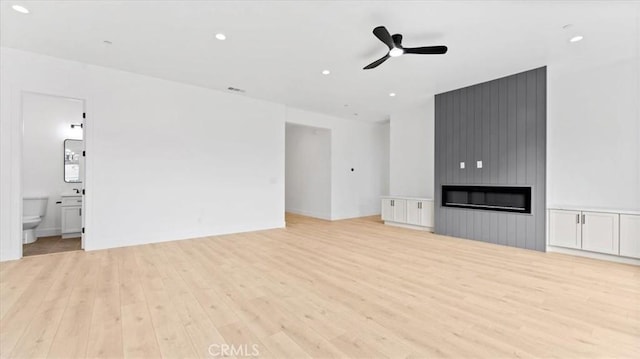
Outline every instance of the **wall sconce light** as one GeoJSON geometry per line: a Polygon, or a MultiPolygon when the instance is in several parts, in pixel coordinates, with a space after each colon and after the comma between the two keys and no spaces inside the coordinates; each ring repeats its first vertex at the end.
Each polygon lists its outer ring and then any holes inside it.
{"type": "Polygon", "coordinates": [[[77,127],[83,128],[83,124],[72,124],[70,125],[72,129],[75,129],[77,127]]]}

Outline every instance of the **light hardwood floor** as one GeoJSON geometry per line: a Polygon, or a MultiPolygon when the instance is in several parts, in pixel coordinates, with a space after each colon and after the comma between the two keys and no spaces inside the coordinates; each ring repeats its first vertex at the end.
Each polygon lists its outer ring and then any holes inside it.
{"type": "Polygon", "coordinates": [[[510,357],[640,357],[640,267],[493,245],[382,225],[377,219],[369,218],[330,222],[287,215],[288,228],[91,252],[76,251],[31,257],[0,264],[0,357],[131,357],[144,358],[213,357],[225,343],[253,355],[254,344],[262,357],[284,358],[327,357],[375,358],[426,357],[487,358],[510,357]]]}
{"type": "Polygon", "coordinates": [[[23,256],[25,257],[34,255],[38,255],[54,253],[77,250],[81,250],[81,237],[73,238],[63,238],[60,236],[52,236],[48,237],[39,237],[36,242],[29,244],[23,244],[23,256]]]}

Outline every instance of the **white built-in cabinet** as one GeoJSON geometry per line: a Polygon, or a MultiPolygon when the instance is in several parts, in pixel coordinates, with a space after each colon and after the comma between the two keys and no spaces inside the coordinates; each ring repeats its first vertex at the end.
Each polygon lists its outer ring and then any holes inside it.
{"type": "Polygon", "coordinates": [[[406,199],[383,198],[382,201],[382,219],[385,221],[402,222],[406,222],[406,199]]]}
{"type": "Polygon", "coordinates": [[[600,253],[629,257],[640,258],[640,215],[599,211],[552,209],[549,212],[549,245],[553,246],[583,250],[600,253]]]}
{"type": "Polygon", "coordinates": [[[551,245],[569,248],[580,249],[582,244],[581,235],[582,237],[581,215],[581,211],[557,210],[551,210],[549,217],[549,243],[551,245]]]}
{"type": "Polygon", "coordinates": [[[619,214],[614,213],[592,212],[582,212],[582,249],[594,252],[619,255],[619,214]]]}
{"type": "Polygon", "coordinates": [[[433,201],[429,200],[407,200],[407,223],[411,225],[421,226],[426,227],[433,227],[433,201]]]}
{"type": "Polygon", "coordinates": [[[434,208],[432,199],[405,197],[383,197],[381,200],[381,206],[382,218],[385,222],[385,224],[398,225],[419,229],[428,230],[432,230],[433,226],[433,214],[434,208]]]}
{"type": "Polygon", "coordinates": [[[621,256],[640,258],[640,215],[622,214],[620,216],[620,237],[619,250],[621,256]]]}

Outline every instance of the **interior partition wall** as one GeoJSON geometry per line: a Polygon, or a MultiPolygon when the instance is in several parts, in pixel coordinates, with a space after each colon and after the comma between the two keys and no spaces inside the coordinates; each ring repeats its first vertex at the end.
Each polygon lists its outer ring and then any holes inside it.
{"type": "Polygon", "coordinates": [[[495,80],[435,95],[435,233],[540,251],[545,251],[546,162],[546,66],[495,80]]]}

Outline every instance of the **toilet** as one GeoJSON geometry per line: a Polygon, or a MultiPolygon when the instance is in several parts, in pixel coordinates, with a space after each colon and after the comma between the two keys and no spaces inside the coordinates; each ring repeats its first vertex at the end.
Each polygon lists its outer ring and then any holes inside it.
{"type": "Polygon", "coordinates": [[[23,244],[27,244],[34,243],[37,239],[35,232],[36,227],[42,222],[42,220],[46,213],[48,201],[48,197],[23,197],[23,215],[22,219],[23,227],[23,244]]]}

